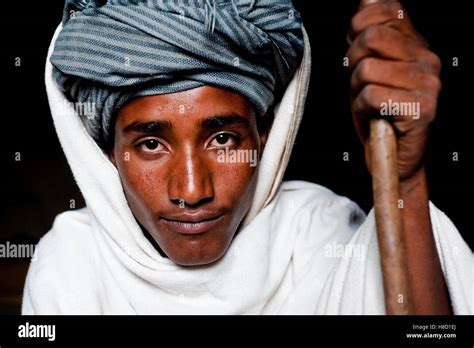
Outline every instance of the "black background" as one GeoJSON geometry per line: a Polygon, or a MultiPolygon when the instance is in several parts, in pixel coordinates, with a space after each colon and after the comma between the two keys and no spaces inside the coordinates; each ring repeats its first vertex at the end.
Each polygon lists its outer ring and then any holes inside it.
{"type": "MultiPolygon", "coordinates": [[[[1,102],[0,173],[0,240],[36,242],[51,226],[55,215],[70,208],[71,199],[75,200],[77,209],[84,204],[60,147],[53,127],[44,86],[44,66],[48,46],[56,26],[61,21],[63,1],[10,1],[2,4],[0,19],[2,83],[1,102]],[[15,57],[21,57],[21,67],[15,67],[15,57]],[[21,162],[15,162],[15,152],[21,152],[21,162]]],[[[365,168],[363,151],[352,125],[349,102],[349,73],[342,63],[347,47],[345,38],[350,19],[357,9],[358,0],[330,1],[296,0],[295,5],[300,10],[312,43],[313,57],[312,80],[304,118],[286,178],[316,182],[356,201],[367,212],[372,205],[370,178],[365,168]],[[343,161],[343,152],[350,152],[350,162],[343,161]]],[[[473,176],[474,146],[472,142],[472,83],[474,75],[473,34],[474,15],[470,12],[467,0],[441,4],[426,0],[403,1],[416,26],[429,42],[432,48],[441,58],[444,65],[442,79],[444,85],[439,107],[438,119],[434,127],[426,161],[431,191],[431,200],[452,219],[470,246],[474,246],[471,198],[474,192],[473,176]],[[452,57],[459,57],[459,67],[452,67],[452,57]],[[459,152],[459,162],[452,161],[453,152],[459,152]]]]}
{"type": "Polygon", "coordinates": [[[182,347],[186,344],[194,347],[263,347],[336,347],[365,348],[374,344],[378,347],[430,347],[455,347],[472,348],[472,317],[466,316],[370,316],[264,316],[114,316],[38,316],[0,317],[0,339],[4,347],[26,346],[31,347],[76,347],[80,346],[95,347],[114,346],[141,347],[145,342],[147,347],[182,347]],[[56,324],[56,341],[50,342],[45,338],[18,338],[18,327],[26,322],[35,325],[56,324]],[[408,333],[434,333],[449,334],[456,333],[456,338],[407,338],[408,333]],[[455,325],[457,330],[437,329],[422,331],[413,329],[413,325],[433,327],[448,325],[455,325]],[[182,334],[185,327],[186,334],[182,334]],[[228,343],[239,344],[234,346],[228,343]]]}

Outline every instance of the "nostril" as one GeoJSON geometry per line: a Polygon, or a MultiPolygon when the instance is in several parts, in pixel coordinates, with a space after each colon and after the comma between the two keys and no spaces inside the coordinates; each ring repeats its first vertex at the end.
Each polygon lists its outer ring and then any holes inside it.
{"type": "Polygon", "coordinates": [[[201,208],[204,205],[209,203],[213,201],[214,196],[203,196],[205,197],[194,199],[183,199],[185,198],[179,199],[170,199],[172,202],[180,208],[195,209],[201,208]]]}

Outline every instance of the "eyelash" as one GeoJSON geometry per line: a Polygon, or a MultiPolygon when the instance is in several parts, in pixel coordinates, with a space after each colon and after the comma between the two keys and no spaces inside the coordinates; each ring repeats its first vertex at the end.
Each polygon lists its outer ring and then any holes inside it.
{"type": "MultiPolygon", "coordinates": [[[[208,149],[224,148],[229,147],[237,147],[240,143],[241,139],[239,135],[232,133],[226,132],[222,132],[214,135],[207,145],[208,149]],[[229,137],[233,142],[232,144],[228,145],[222,144],[215,146],[208,147],[220,135],[224,135],[229,137]]],[[[153,141],[157,142],[157,149],[160,146],[165,149],[168,148],[161,142],[155,138],[148,138],[139,142],[134,146],[140,151],[146,154],[155,154],[160,153],[165,151],[161,150],[144,150],[143,146],[149,141],[153,141]]]]}
{"type": "Polygon", "coordinates": [[[233,140],[234,144],[226,146],[227,145],[221,144],[220,146],[216,146],[210,147],[210,149],[219,148],[232,147],[234,146],[235,147],[239,145],[241,140],[239,135],[232,133],[226,132],[222,132],[213,136],[213,137],[209,143],[208,145],[212,143],[218,136],[223,135],[227,136],[231,139],[233,140]]]}
{"type": "Polygon", "coordinates": [[[154,138],[148,138],[141,141],[135,145],[136,148],[146,154],[153,154],[161,152],[163,152],[163,150],[158,151],[154,150],[149,150],[147,151],[143,149],[143,147],[147,142],[152,141],[156,141],[158,146],[162,145],[161,146],[166,149],[166,147],[158,140],[154,138]]]}

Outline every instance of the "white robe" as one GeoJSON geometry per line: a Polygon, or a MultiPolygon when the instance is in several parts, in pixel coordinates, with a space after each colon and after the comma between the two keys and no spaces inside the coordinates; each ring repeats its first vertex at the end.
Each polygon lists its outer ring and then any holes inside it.
{"type": "MultiPolygon", "coordinates": [[[[59,214],[51,230],[41,239],[30,267],[25,285],[22,314],[384,314],[383,289],[373,212],[367,217],[356,204],[318,185],[299,181],[281,183],[303,112],[310,74],[310,47],[306,36],[305,57],[276,110],[275,120],[259,168],[259,177],[254,201],[241,229],[222,258],[213,264],[199,267],[182,267],[161,256],[146,239],[128,207],[117,170],[89,136],[80,120],[52,79],[50,62],[46,67],[46,85],[53,118],[60,141],[76,180],[86,200],[87,208],[59,214]]],[[[455,314],[473,314],[474,256],[449,219],[431,204],[430,211],[437,246],[455,314]]]]}

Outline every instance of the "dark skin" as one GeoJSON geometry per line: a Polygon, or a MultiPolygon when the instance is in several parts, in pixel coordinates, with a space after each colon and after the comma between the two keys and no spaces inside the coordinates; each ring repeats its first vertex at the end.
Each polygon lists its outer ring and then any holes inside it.
{"type": "Polygon", "coordinates": [[[431,126],[436,116],[437,102],[441,87],[440,77],[441,65],[440,59],[430,51],[426,42],[414,28],[401,4],[397,1],[388,1],[384,3],[372,4],[360,10],[353,18],[348,36],[351,44],[347,53],[352,71],[351,90],[353,117],[356,129],[366,149],[366,161],[370,172],[370,156],[367,145],[368,131],[368,116],[380,114],[380,104],[390,99],[401,102],[419,102],[421,114],[417,120],[412,117],[396,116],[390,118],[398,139],[398,172],[400,180],[400,197],[404,203],[402,211],[404,222],[404,234],[407,253],[408,273],[412,285],[411,294],[415,314],[451,314],[449,296],[437,253],[430,220],[428,187],[423,160],[431,126]]]}
{"type": "MultiPolygon", "coordinates": [[[[256,149],[260,157],[267,138],[268,129],[257,127],[255,111],[248,100],[238,94],[218,88],[207,86],[184,92],[137,98],[123,107],[118,114],[115,129],[115,141],[109,156],[118,169],[129,205],[136,218],[162,255],[183,266],[195,266],[209,264],[216,261],[224,255],[250,206],[256,186],[256,169],[245,163],[218,163],[217,151],[225,147],[236,149],[256,149]],[[208,230],[198,234],[183,233],[198,227],[191,217],[203,211],[207,217],[216,220],[208,230]],[[235,122],[236,116],[244,121],[235,122]],[[232,123],[223,121],[232,118],[232,123]]],[[[348,37],[351,43],[347,56],[353,72],[351,82],[352,110],[355,127],[364,145],[367,141],[369,118],[380,113],[380,103],[389,99],[406,102],[420,102],[422,112],[417,120],[407,117],[395,118],[391,120],[396,132],[398,144],[398,163],[400,182],[400,195],[404,202],[403,216],[410,278],[413,285],[411,296],[416,314],[450,314],[449,298],[434,242],[429,214],[427,182],[423,162],[430,126],[435,119],[438,95],[441,87],[439,77],[441,66],[439,58],[430,51],[426,43],[416,31],[405,13],[403,19],[398,18],[401,7],[397,1],[390,1],[386,4],[370,5],[358,12],[352,21],[348,37]]],[[[370,171],[370,156],[365,157],[370,171]]]]}
{"type": "Polygon", "coordinates": [[[224,255],[252,201],[256,184],[256,168],[246,163],[219,163],[218,151],[228,147],[235,150],[256,150],[261,155],[268,131],[258,131],[254,109],[250,102],[236,93],[213,87],[206,86],[178,93],[137,98],[126,105],[119,112],[115,128],[115,144],[109,156],[118,169],[129,205],[137,220],[156,243],[160,253],[179,265],[188,266],[205,265],[216,261],[224,255]],[[199,221],[216,221],[208,230],[197,234],[185,234],[205,227],[199,227],[199,221]]]}

